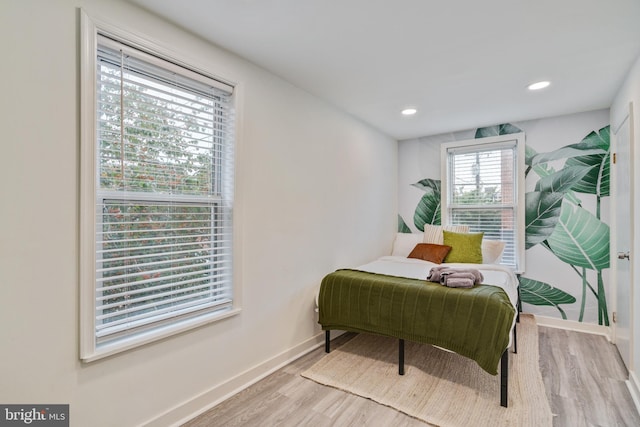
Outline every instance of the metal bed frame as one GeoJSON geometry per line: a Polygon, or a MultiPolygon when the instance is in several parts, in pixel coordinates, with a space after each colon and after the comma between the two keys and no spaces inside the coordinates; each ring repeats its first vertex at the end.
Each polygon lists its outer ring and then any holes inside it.
{"type": "MultiPolygon", "coordinates": [[[[501,357],[500,368],[500,405],[505,408],[508,407],[508,381],[509,353],[508,347],[503,353],[501,357]]],[[[516,331],[519,320],[519,315],[521,311],[520,287],[518,285],[518,297],[516,315],[516,322],[513,328],[513,353],[517,354],[517,335],[516,331]]],[[[398,371],[399,375],[404,375],[405,339],[399,339],[398,360],[399,369],[398,371]]],[[[325,352],[330,353],[330,330],[325,330],[325,352]]]]}

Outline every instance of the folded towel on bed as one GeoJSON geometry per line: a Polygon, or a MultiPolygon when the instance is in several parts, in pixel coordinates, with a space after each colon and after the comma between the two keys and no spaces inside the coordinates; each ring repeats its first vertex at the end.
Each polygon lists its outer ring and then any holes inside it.
{"type": "Polygon", "coordinates": [[[451,287],[466,288],[470,288],[474,286],[475,279],[475,275],[471,273],[463,272],[451,272],[451,269],[446,271],[442,272],[441,282],[444,286],[451,287]]]}
{"type": "Polygon", "coordinates": [[[437,282],[442,282],[443,275],[452,274],[464,273],[468,273],[473,274],[474,278],[474,282],[478,284],[482,282],[484,279],[480,271],[475,269],[463,268],[454,268],[447,266],[439,266],[431,268],[431,269],[427,278],[428,281],[437,282]]]}
{"type": "Polygon", "coordinates": [[[439,283],[441,281],[442,275],[441,276],[442,271],[449,269],[449,267],[443,266],[432,267],[427,278],[428,281],[437,282],[439,283]]]}
{"type": "Polygon", "coordinates": [[[453,277],[447,277],[443,283],[443,285],[453,288],[472,288],[474,285],[473,279],[453,277]]]}
{"type": "Polygon", "coordinates": [[[453,268],[445,266],[438,266],[431,269],[427,278],[428,281],[437,282],[450,287],[471,287],[476,284],[480,284],[484,279],[484,278],[481,272],[475,269],[463,268],[453,268]]]}
{"type": "Polygon", "coordinates": [[[445,283],[448,278],[462,278],[469,279],[473,282],[477,281],[476,280],[476,275],[470,272],[464,271],[448,270],[441,273],[441,278],[440,282],[445,283]]]}

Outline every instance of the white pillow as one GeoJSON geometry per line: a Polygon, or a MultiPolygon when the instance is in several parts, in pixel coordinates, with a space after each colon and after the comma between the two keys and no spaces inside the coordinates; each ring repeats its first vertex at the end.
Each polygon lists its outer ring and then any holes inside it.
{"type": "Polygon", "coordinates": [[[424,230],[423,243],[427,243],[443,245],[443,230],[451,232],[462,233],[469,233],[469,225],[445,225],[447,226],[424,224],[424,230]]]}
{"type": "Polygon", "coordinates": [[[423,243],[423,233],[397,233],[393,246],[392,255],[397,256],[407,257],[415,247],[418,243],[423,243]]]}
{"type": "Polygon", "coordinates": [[[505,246],[506,242],[502,241],[483,239],[481,247],[483,259],[483,264],[497,264],[500,262],[505,246]]]}

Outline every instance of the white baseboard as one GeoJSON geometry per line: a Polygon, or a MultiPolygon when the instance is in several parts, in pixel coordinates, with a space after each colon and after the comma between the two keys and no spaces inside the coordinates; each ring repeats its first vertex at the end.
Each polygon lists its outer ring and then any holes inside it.
{"type": "Polygon", "coordinates": [[[605,336],[611,343],[611,327],[593,324],[560,319],[549,317],[535,315],[536,322],[540,326],[550,327],[555,328],[601,335],[605,336]]]}
{"type": "Polygon", "coordinates": [[[640,380],[636,376],[634,371],[629,371],[629,379],[626,383],[637,410],[640,414],[640,380]]]}
{"type": "MultiPolygon", "coordinates": [[[[215,386],[195,397],[174,407],[143,424],[144,427],[178,426],[212,408],[291,362],[323,345],[325,336],[324,332],[310,338],[299,344],[247,370],[224,382],[215,386]]],[[[331,333],[332,338],[339,335],[339,333],[331,333]]]]}

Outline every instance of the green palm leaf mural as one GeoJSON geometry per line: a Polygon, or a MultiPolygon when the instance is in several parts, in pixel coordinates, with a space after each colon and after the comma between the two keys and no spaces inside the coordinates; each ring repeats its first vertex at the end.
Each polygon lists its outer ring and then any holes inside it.
{"type": "Polygon", "coordinates": [[[608,143],[605,145],[599,134],[593,132],[588,135],[579,143],[565,146],[557,150],[547,153],[541,153],[531,157],[530,162],[526,164],[534,165],[542,163],[546,163],[550,161],[587,155],[596,154],[604,154],[608,149],[608,143]]]}
{"type": "Polygon", "coordinates": [[[575,183],[571,190],[581,193],[594,194],[601,196],[609,196],[610,180],[610,160],[609,162],[610,152],[600,155],[593,155],[576,157],[567,160],[566,165],[567,168],[585,168],[587,172],[582,179],[575,183]]]}
{"type": "Polygon", "coordinates": [[[518,133],[522,132],[522,130],[515,126],[509,123],[499,125],[487,127],[477,129],[475,135],[475,139],[479,138],[518,133]]]}
{"type": "Polygon", "coordinates": [[[428,191],[421,199],[416,208],[414,215],[414,224],[419,231],[424,231],[424,224],[441,225],[441,206],[440,193],[436,193],[432,191],[428,191]]]}
{"type": "Polygon", "coordinates": [[[414,212],[414,224],[419,231],[424,231],[424,224],[441,225],[441,181],[433,179],[424,179],[412,185],[419,188],[425,192],[414,212]]]}
{"type": "Polygon", "coordinates": [[[553,233],[560,218],[560,213],[564,195],[562,193],[548,192],[536,192],[525,193],[525,222],[526,226],[525,237],[525,248],[528,249],[544,241],[553,233]]]}
{"type": "Polygon", "coordinates": [[[404,220],[401,215],[398,214],[398,232],[403,233],[411,233],[411,231],[409,227],[406,224],[404,220]]]}
{"type": "Polygon", "coordinates": [[[575,188],[591,170],[593,166],[587,165],[576,165],[572,166],[566,166],[559,171],[550,174],[541,178],[536,185],[536,191],[565,193],[575,188]]]}
{"type": "Polygon", "coordinates": [[[590,169],[583,179],[574,185],[573,190],[577,192],[597,195],[598,197],[609,196],[610,180],[610,126],[606,126],[597,132],[592,132],[584,138],[580,144],[587,146],[596,146],[603,152],[591,154],[584,153],[584,155],[571,157],[567,161],[564,167],[584,167],[590,169]]]}
{"type": "MultiPolygon", "coordinates": [[[[610,176],[610,127],[606,126],[585,136],[579,143],[567,145],[547,153],[539,153],[530,146],[525,146],[525,176],[529,181],[532,170],[538,177],[534,190],[525,194],[525,244],[526,250],[540,244],[579,275],[582,283],[582,297],[579,321],[583,320],[589,290],[598,301],[598,316],[600,324],[609,325],[603,276],[603,270],[609,267],[609,226],[600,220],[601,197],[609,196],[610,176]],[[584,208],[582,200],[577,197],[577,193],[595,196],[596,206],[594,214],[584,208]],[[593,286],[589,281],[590,272],[596,272],[597,286],[593,286]],[[563,159],[565,165],[557,166],[563,159]]],[[[425,191],[414,212],[414,225],[422,232],[425,224],[441,225],[441,181],[432,179],[424,179],[412,185],[425,191]]],[[[523,277],[521,281],[522,300],[529,304],[555,306],[566,320],[566,313],[560,308],[560,304],[573,304],[577,301],[573,296],[546,283],[523,277]]],[[[475,138],[481,138],[523,132],[517,126],[507,123],[476,129],[475,138]]],[[[409,232],[409,228],[400,216],[397,230],[409,232]]]]}
{"type": "Polygon", "coordinates": [[[562,261],[572,265],[594,270],[601,270],[609,267],[609,238],[610,234],[609,227],[585,209],[564,201],[562,207],[559,222],[554,231],[549,237],[547,241],[552,252],[562,261]]]}
{"type": "MultiPolygon", "coordinates": [[[[609,195],[610,173],[609,168],[610,142],[609,125],[596,132],[590,132],[580,143],[565,146],[549,153],[539,153],[527,146],[525,163],[528,165],[527,174],[533,169],[540,178],[535,187],[539,195],[528,195],[526,249],[541,243],[562,261],[568,264],[581,278],[583,291],[579,321],[583,321],[587,291],[590,290],[598,300],[598,318],[600,324],[609,325],[602,269],[609,268],[609,227],[600,220],[600,211],[601,197],[609,195]],[[543,196],[544,193],[550,194],[559,193],[563,194],[560,216],[556,218],[557,210],[548,213],[549,218],[545,218],[546,222],[535,218],[535,203],[552,196],[543,196]],[[596,195],[595,216],[583,208],[580,200],[576,197],[576,193],[596,195]],[[597,276],[597,289],[590,284],[586,274],[588,270],[595,271],[597,276]],[[563,168],[556,172],[547,162],[566,159],[563,168]],[[543,239],[555,219],[557,223],[553,232],[543,239]],[[548,228],[538,228],[539,223],[548,224],[548,228]]],[[[533,299],[531,303],[541,305],[541,300],[533,299]]]]}
{"type": "Polygon", "coordinates": [[[598,130],[598,132],[593,131],[586,136],[579,144],[583,144],[586,146],[596,146],[601,148],[602,150],[609,151],[610,147],[610,124],[598,130]]]}
{"type": "Polygon", "coordinates": [[[559,289],[553,287],[546,283],[539,281],[523,277],[520,277],[520,290],[522,302],[540,306],[553,306],[558,309],[563,319],[567,319],[566,313],[561,309],[560,304],[572,304],[576,302],[576,298],[569,294],[559,289]]]}
{"type": "Polygon", "coordinates": [[[424,191],[433,191],[439,194],[441,193],[441,180],[427,178],[423,179],[412,185],[413,186],[420,189],[424,191]]]}
{"type": "MultiPolygon", "coordinates": [[[[546,163],[541,163],[533,164],[533,160],[538,153],[534,149],[527,145],[525,148],[525,163],[527,166],[525,173],[525,179],[532,169],[539,177],[543,179],[556,173],[555,169],[546,163]]],[[[565,196],[568,200],[577,205],[581,205],[581,200],[576,197],[572,191],[565,192],[565,196]]],[[[536,188],[539,186],[536,184],[536,188]]]]}

